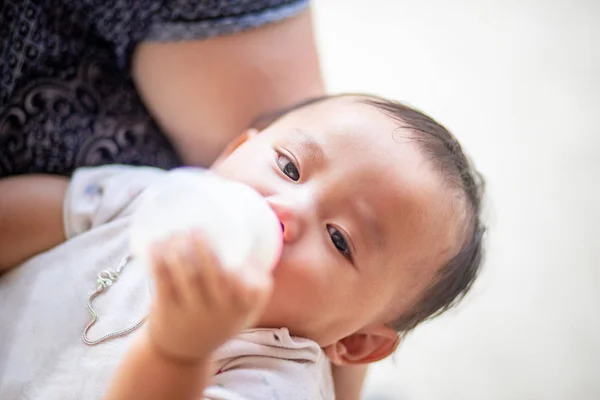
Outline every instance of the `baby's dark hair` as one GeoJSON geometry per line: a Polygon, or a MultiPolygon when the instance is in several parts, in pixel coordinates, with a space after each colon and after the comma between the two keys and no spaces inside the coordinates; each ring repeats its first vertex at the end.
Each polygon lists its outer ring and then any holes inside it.
{"type": "Polygon", "coordinates": [[[401,334],[409,332],[420,323],[437,316],[457,304],[469,291],[477,276],[483,259],[483,239],[485,228],[481,220],[481,205],[485,181],[466,156],[456,138],[443,126],[425,114],[401,103],[370,95],[356,94],[340,94],[313,98],[288,108],[262,117],[255,121],[254,127],[261,129],[287,113],[331,98],[346,96],[356,96],[359,102],[372,106],[398,122],[400,127],[412,133],[410,140],[414,140],[452,192],[457,192],[466,216],[462,222],[465,236],[457,253],[439,269],[433,281],[417,303],[408,313],[403,313],[388,325],[401,334]]]}

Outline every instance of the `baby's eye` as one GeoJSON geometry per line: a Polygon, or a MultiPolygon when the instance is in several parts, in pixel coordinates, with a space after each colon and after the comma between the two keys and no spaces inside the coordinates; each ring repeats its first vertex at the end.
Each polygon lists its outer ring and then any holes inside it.
{"type": "Polygon", "coordinates": [[[350,249],[348,245],[346,240],[343,235],[339,230],[332,226],[328,225],[327,229],[330,235],[330,237],[334,245],[345,257],[350,258],[351,256],[350,249]]]}
{"type": "Polygon", "coordinates": [[[279,154],[277,157],[277,164],[280,170],[293,181],[299,181],[300,175],[298,169],[294,163],[287,157],[285,155],[279,154]]]}

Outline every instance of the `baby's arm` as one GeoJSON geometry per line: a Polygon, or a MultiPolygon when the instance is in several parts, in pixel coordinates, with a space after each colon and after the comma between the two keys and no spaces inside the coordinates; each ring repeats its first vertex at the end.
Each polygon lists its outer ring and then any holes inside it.
{"type": "Polygon", "coordinates": [[[156,295],[149,317],[147,328],[128,352],[116,373],[114,381],[107,395],[107,400],[146,399],[195,399],[199,397],[211,378],[211,354],[231,337],[253,322],[258,316],[270,296],[273,280],[267,271],[253,270],[250,266],[242,271],[232,272],[225,271],[209,249],[204,239],[196,233],[186,235],[176,235],[161,246],[156,246],[153,256],[153,274],[155,279],[156,295]]]}
{"type": "Polygon", "coordinates": [[[156,351],[146,331],[143,336],[130,348],[118,370],[112,385],[105,400],[142,399],[146,400],[171,399],[175,400],[184,399],[197,399],[201,398],[200,394],[210,379],[210,365],[208,361],[182,362],[167,357],[156,351]]]}
{"type": "Polygon", "coordinates": [[[28,175],[0,179],[0,274],[33,256],[57,245],[65,240],[63,224],[63,202],[68,184],[68,178],[46,175],[28,175]]]}

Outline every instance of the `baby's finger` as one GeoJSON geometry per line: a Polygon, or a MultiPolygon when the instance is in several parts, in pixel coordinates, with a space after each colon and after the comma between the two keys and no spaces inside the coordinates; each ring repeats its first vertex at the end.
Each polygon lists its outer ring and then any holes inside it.
{"type": "Polygon", "coordinates": [[[168,243],[165,254],[165,259],[169,269],[173,278],[174,286],[177,293],[181,300],[189,303],[195,300],[194,296],[190,296],[190,280],[196,279],[194,276],[195,273],[193,264],[191,265],[189,246],[184,235],[180,234],[176,234],[168,243]]]}
{"type": "Polygon", "coordinates": [[[252,314],[262,309],[271,295],[273,282],[272,275],[263,271],[245,270],[239,271],[234,280],[235,284],[233,292],[233,296],[234,306],[241,312],[252,314]]]}
{"type": "Polygon", "coordinates": [[[177,294],[173,286],[173,279],[168,267],[165,263],[162,253],[164,250],[164,246],[157,246],[157,248],[153,249],[151,253],[152,267],[152,272],[154,279],[154,285],[157,298],[163,301],[169,301],[178,302],[177,294]]]}
{"type": "Polygon", "coordinates": [[[196,266],[200,271],[200,279],[196,281],[197,286],[196,291],[201,294],[208,304],[214,304],[219,298],[223,297],[225,287],[223,287],[224,275],[220,261],[212,250],[206,238],[202,232],[194,231],[190,234],[191,258],[196,266]]]}

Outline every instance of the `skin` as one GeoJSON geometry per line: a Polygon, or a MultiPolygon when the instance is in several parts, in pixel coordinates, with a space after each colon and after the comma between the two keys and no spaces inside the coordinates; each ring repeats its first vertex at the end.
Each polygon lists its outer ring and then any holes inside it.
{"type": "Polygon", "coordinates": [[[58,245],[66,239],[63,224],[63,205],[68,183],[67,178],[47,175],[27,175],[0,179],[0,236],[0,274],[5,271],[23,262],[34,255],[58,245]],[[44,202],[39,201],[44,198],[44,202]]]}

